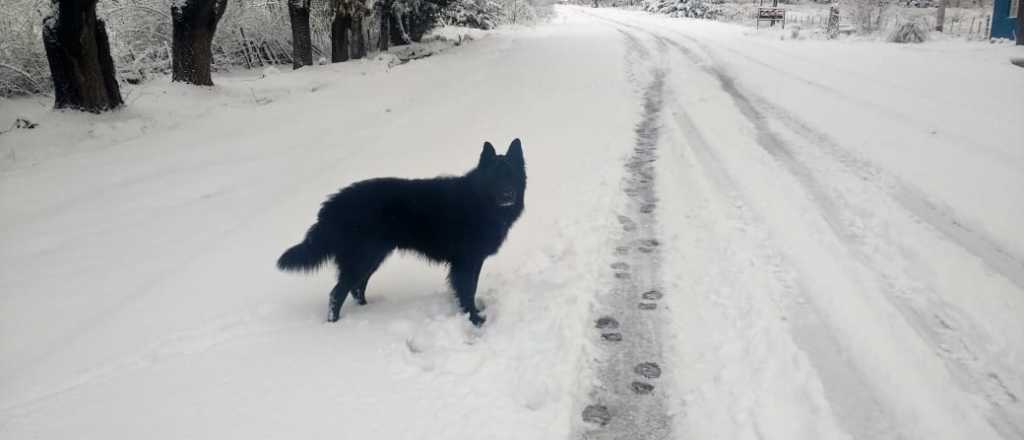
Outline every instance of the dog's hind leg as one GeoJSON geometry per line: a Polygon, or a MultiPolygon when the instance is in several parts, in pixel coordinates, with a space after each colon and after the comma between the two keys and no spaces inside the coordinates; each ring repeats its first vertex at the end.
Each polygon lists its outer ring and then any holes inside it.
{"type": "Polygon", "coordinates": [[[365,292],[368,281],[372,273],[366,275],[361,283],[352,290],[352,295],[356,300],[358,305],[366,305],[367,303],[365,296],[365,292]]]}
{"type": "Polygon", "coordinates": [[[470,258],[463,260],[452,262],[449,276],[449,280],[454,290],[460,306],[464,313],[468,313],[470,321],[476,326],[482,325],[487,318],[481,316],[475,302],[475,296],[480,272],[482,268],[483,258],[470,258]]]}
{"type": "Polygon", "coordinates": [[[350,291],[356,283],[349,271],[339,268],[340,272],[338,277],[338,281],[334,288],[330,291],[328,322],[334,322],[338,320],[340,315],[340,310],[350,291]]]}
{"type": "Polygon", "coordinates": [[[369,251],[364,254],[365,259],[363,260],[361,265],[364,270],[362,272],[361,282],[356,285],[352,290],[352,296],[356,299],[358,304],[363,305],[367,304],[365,296],[368,281],[386,258],[390,254],[391,250],[382,248],[373,251],[369,251]]]}

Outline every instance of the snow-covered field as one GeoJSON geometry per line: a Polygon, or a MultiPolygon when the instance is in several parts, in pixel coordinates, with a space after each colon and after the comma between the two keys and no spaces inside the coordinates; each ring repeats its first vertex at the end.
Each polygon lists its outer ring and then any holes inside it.
{"type": "MultiPolygon", "coordinates": [[[[657,127],[655,175],[658,288],[665,294],[657,311],[661,370],[653,392],[630,399],[660,399],[673,438],[726,439],[1024,439],[1024,196],[1024,126],[1010,118],[1024,113],[1024,71],[1008,63],[1019,47],[946,41],[908,47],[874,42],[784,41],[743,27],[606,9],[562,7],[550,24],[504,31],[398,67],[381,60],[215,78],[216,88],[200,89],[154,81],[133,89],[124,110],[100,116],[50,111],[47,103],[28,99],[0,101],[0,126],[24,116],[40,126],[0,134],[0,439],[211,438],[555,439],[602,432],[579,417],[600,393],[606,349],[593,323],[616,276],[630,205],[625,164],[647,128],[657,127]],[[366,307],[348,303],[338,323],[323,323],[332,273],[304,277],[275,271],[279,252],[298,241],[325,196],[350,182],[376,176],[418,177],[462,173],[474,165],[484,139],[504,148],[513,137],[523,138],[529,179],[525,211],[500,253],[486,262],[479,287],[488,323],[476,330],[457,312],[441,269],[408,255],[392,257],[370,283],[366,307]]],[[[656,438],[641,425],[631,438],[656,438]]]]}

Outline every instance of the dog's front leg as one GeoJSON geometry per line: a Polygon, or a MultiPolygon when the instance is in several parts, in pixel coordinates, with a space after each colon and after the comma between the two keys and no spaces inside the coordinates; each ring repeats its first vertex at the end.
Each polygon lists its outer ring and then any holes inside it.
{"type": "Polygon", "coordinates": [[[469,313],[469,319],[474,325],[479,326],[485,322],[486,318],[480,315],[479,311],[476,306],[475,297],[479,276],[484,258],[470,258],[462,259],[452,262],[450,272],[449,279],[457,297],[460,306],[464,313],[469,313]]]}

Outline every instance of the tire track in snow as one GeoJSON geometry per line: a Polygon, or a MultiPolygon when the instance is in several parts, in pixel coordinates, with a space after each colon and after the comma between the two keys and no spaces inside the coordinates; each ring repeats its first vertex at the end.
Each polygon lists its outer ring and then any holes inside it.
{"type": "MultiPolygon", "coordinates": [[[[848,355],[840,349],[841,345],[825,321],[806,297],[802,287],[780,280],[787,288],[788,300],[779,306],[787,313],[793,341],[803,350],[810,354],[809,359],[820,377],[829,401],[842,420],[845,429],[857,438],[869,438],[873,439],[898,438],[891,420],[871,391],[863,374],[846,359],[848,355]]],[[[700,132],[689,113],[680,105],[673,109],[674,121],[685,136],[692,152],[701,167],[721,193],[732,200],[733,214],[741,223],[752,229],[765,222],[747,208],[748,204],[737,184],[722,165],[721,160],[700,132]]],[[[768,262],[771,271],[781,274],[789,273],[784,261],[770,250],[761,249],[761,259],[768,262]]]]}
{"type": "MultiPolygon", "coordinates": [[[[836,219],[830,222],[835,233],[861,262],[872,269],[884,287],[887,297],[917,332],[947,364],[951,372],[965,380],[968,389],[984,397],[994,412],[989,419],[993,427],[1008,438],[1024,438],[1024,421],[1010,414],[1022,412],[1019,391],[1024,380],[1012,371],[1000,366],[996,356],[984,341],[989,338],[981,327],[959,308],[943,299],[934,289],[901,278],[895,267],[906,266],[905,260],[909,259],[904,252],[889,252],[894,260],[885,262],[870,253],[879,251],[863,241],[863,232],[852,230],[851,223],[858,208],[839,194],[824,194],[837,189],[827,188],[812,172],[810,165],[800,159],[791,146],[784,146],[793,165],[804,172],[805,186],[816,185],[825,196],[840,202],[834,205],[836,219]]],[[[861,179],[865,186],[904,208],[908,216],[922,221],[933,229],[939,237],[949,238],[951,233],[966,241],[950,240],[968,254],[982,259],[984,263],[1001,262],[1012,272],[1015,261],[1007,254],[999,255],[989,254],[990,260],[974,251],[986,252],[987,245],[974,241],[980,238],[955,220],[950,213],[934,205],[923,194],[867,162],[846,152],[827,135],[807,126],[787,112],[757,97],[751,97],[752,105],[765,109],[761,114],[770,113],[792,133],[805,140],[807,145],[816,145],[839,164],[843,171],[861,179]],[[888,183],[889,188],[875,182],[879,180],[888,183]]],[[[1015,285],[1024,288],[1017,279],[1006,277],[1015,285]]]]}
{"type": "MultiPolygon", "coordinates": [[[[739,110],[755,129],[758,144],[799,181],[820,209],[822,217],[842,244],[877,278],[891,304],[903,315],[904,319],[947,365],[949,371],[966,382],[968,389],[984,398],[991,407],[987,420],[996,431],[1009,438],[1024,437],[1024,427],[1007,406],[1017,407],[1014,411],[1019,412],[1020,398],[1010,387],[1021,382],[1017,376],[1006,378],[989,367],[991,354],[971,336],[981,333],[975,324],[932,291],[912,293],[925,296],[924,301],[928,306],[924,309],[908,299],[906,289],[869,255],[858,239],[859,234],[844,220],[853,209],[843,204],[844,198],[832,196],[807,163],[803,162],[772,128],[766,114],[783,114],[782,120],[795,134],[808,140],[811,145],[830,139],[799,122],[796,118],[756,96],[750,97],[737,87],[733,78],[685,46],[652,32],[652,36],[673,47],[692,62],[717,79],[722,88],[733,100],[739,110]]],[[[926,222],[949,239],[1020,287],[1024,287],[1024,265],[985,236],[970,230],[946,211],[938,208],[918,191],[894,178],[890,178],[896,188],[891,197],[913,215],[926,222]]],[[[861,161],[862,170],[877,175],[882,172],[867,162],[861,161]]],[[[843,149],[830,140],[825,145],[834,156],[843,149]]],[[[703,45],[687,36],[678,35],[706,50],[703,45]]],[[[836,157],[843,164],[851,163],[851,157],[836,157]]]]}
{"type": "MultiPolygon", "coordinates": [[[[1024,290],[1024,257],[1015,254],[1002,246],[985,232],[971,227],[949,210],[938,205],[919,190],[901,181],[894,176],[886,176],[893,184],[892,197],[906,209],[944,235],[948,239],[976,257],[1002,276],[1024,290]]],[[[780,119],[798,134],[813,140],[829,139],[815,131],[781,108],[755,96],[749,98],[738,90],[731,78],[690,49],[670,39],[665,39],[672,45],[696,64],[704,67],[707,72],[717,77],[727,92],[735,98],[737,105],[749,120],[767,125],[765,114],[784,115],[780,119]]],[[[800,77],[729,48],[722,49],[746,60],[784,75],[791,76],[803,83],[834,95],[843,100],[857,102],[867,108],[877,109],[875,104],[842,93],[825,85],[800,77]]],[[[770,153],[788,162],[797,162],[792,152],[781,142],[775,142],[770,153]]],[[[706,45],[680,33],[672,33],[709,52],[706,45]]],[[[863,160],[859,160],[865,169],[870,168],[876,174],[881,172],[878,167],[863,160]]],[[[1002,161],[1018,162],[1016,158],[1001,153],[998,157],[1002,161]]],[[[828,141],[830,149],[834,154],[843,150],[832,141],[828,141]]],[[[948,133],[943,133],[956,139],[962,144],[971,144],[971,140],[963,139],[948,133]]],[[[896,118],[907,119],[903,114],[892,114],[896,118]]]]}
{"type": "MultiPolygon", "coordinates": [[[[929,343],[944,360],[955,375],[966,378],[970,389],[984,397],[992,407],[993,413],[988,420],[1000,434],[1016,437],[1024,435],[1024,428],[1006,411],[1005,406],[1019,404],[1020,398],[1006,385],[1021,382],[1015,377],[1007,381],[997,372],[987,368],[988,350],[973,343],[967,335],[978,334],[977,326],[932,291],[913,293],[926,296],[927,308],[921,308],[906,298],[909,293],[882,267],[867,254],[862,243],[858,242],[858,235],[844,219],[852,208],[838,204],[842,198],[832,196],[814,174],[810,166],[799,159],[795,153],[770,126],[763,106],[769,105],[764,100],[749,97],[736,86],[732,78],[718,69],[706,66],[707,71],[715,76],[746,118],[756,129],[758,143],[798,180],[820,208],[824,219],[843,244],[866,266],[870,268],[885,288],[887,297],[921,338],[929,343]]],[[[1005,251],[981,235],[975,235],[947,212],[939,209],[919,192],[893,178],[896,188],[893,198],[906,209],[1019,286],[1024,273],[1018,274],[1024,267],[1005,251]]],[[[796,125],[796,119],[790,116],[787,124],[796,134],[809,140],[811,144],[829,137],[812,130],[804,124],[796,125]]],[[[678,43],[670,42],[685,55],[695,59],[693,52],[678,43]]],[[[839,147],[832,143],[832,150],[841,151],[839,147]]],[[[773,105],[772,111],[782,111],[773,105]]]]}
{"type": "MultiPolygon", "coordinates": [[[[780,76],[787,77],[806,86],[815,88],[819,91],[877,113],[883,113],[889,118],[901,120],[910,125],[925,127],[936,134],[940,134],[956,141],[953,145],[974,153],[986,154],[999,161],[1020,164],[1021,159],[1005,152],[988,148],[982,145],[977,144],[975,139],[946,129],[934,127],[914,114],[910,114],[887,106],[883,103],[876,102],[851,94],[812,78],[786,70],[729,47],[719,46],[715,47],[758,66],[776,73],[780,76]]],[[[702,50],[710,53],[706,44],[689,36],[676,31],[669,31],[675,36],[685,39],[702,50]]],[[[851,76],[862,76],[864,75],[848,71],[832,66],[831,67],[851,76]]],[[[883,85],[886,80],[876,80],[874,84],[883,85]]],[[[768,47],[760,43],[755,43],[762,47],[768,47]]],[[[787,54],[783,56],[792,56],[787,54]]]]}
{"type": "MultiPolygon", "coordinates": [[[[886,176],[894,185],[892,197],[906,209],[976,257],[1002,276],[1024,290],[1024,257],[1016,255],[1001,246],[985,232],[970,227],[951,212],[932,201],[919,190],[891,176],[886,176]]],[[[734,97],[739,108],[752,122],[760,122],[762,126],[768,125],[764,113],[783,114],[781,120],[793,129],[795,123],[800,125],[793,131],[815,140],[824,139],[821,134],[815,132],[784,110],[757,97],[749,98],[737,89],[732,78],[727,76],[719,69],[711,65],[711,60],[677,42],[640,27],[620,21],[592,15],[593,17],[647,33],[673,47],[693,62],[718,79],[727,93],[734,97]],[[769,108],[770,112],[759,111],[754,107],[769,108]]],[[[769,139],[770,153],[790,163],[795,163],[796,159],[783,143],[769,139]]],[[[856,97],[852,97],[819,83],[798,77],[803,83],[833,94],[845,100],[860,102],[856,97]]],[[[792,75],[782,70],[729,48],[722,48],[749,61],[785,75],[792,75]]],[[[671,32],[682,38],[708,52],[707,46],[679,32],[671,32]]],[[[871,168],[873,173],[880,173],[877,167],[862,160],[860,162],[871,168]]],[[[842,151],[834,142],[830,142],[832,152],[842,151]]],[[[1004,160],[1017,161],[1007,156],[999,156],[1004,160]]],[[[809,174],[809,170],[799,170],[800,175],[809,174]]],[[[862,105],[873,106],[869,101],[862,105]]],[[[849,158],[838,158],[845,162],[849,158]]]]}
{"type": "MultiPolygon", "coordinates": [[[[616,260],[610,267],[614,275],[614,283],[610,291],[598,293],[599,315],[595,320],[595,337],[602,357],[593,365],[597,382],[588,393],[588,401],[581,413],[582,424],[577,427],[574,437],[588,439],[665,439],[669,437],[670,423],[665,401],[666,389],[658,382],[662,372],[661,326],[667,317],[663,309],[658,306],[663,293],[657,285],[660,278],[659,253],[660,242],[656,237],[656,212],[658,200],[654,192],[655,180],[654,162],[656,158],[663,104],[666,71],[653,64],[649,72],[650,80],[643,88],[643,106],[641,118],[635,129],[635,145],[626,163],[626,181],[622,183],[626,201],[623,215],[617,216],[623,232],[617,240],[614,252],[616,260]]],[[[636,37],[626,32],[621,32],[626,41],[627,59],[652,64],[650,53],[636,37]]],[[[637,75],[629,75],[630,80],[637,81],[637,75]]]]}
{"type": "MultiPolygon", "coordinates": [[[[812,305],[799,285],[792,285],[786,280],[780,280],[783,285],[788,285],[789,303],[779,305],[787,312],[792,327],[791,336],[799,347],[810,354],[809,359],[820,376],[829,401],[847,430],[857,438],[883,439],[900,437],[892,420],[871,390],[863,373],[851,363],[826,321],[812,305]]],[[[696,160],[703,171],[723,196],[732,200],[733,214],[738,221],[753,229],[765,222],[748,209],[739,186],[729,174],[714,149],[702,135],[686,108],[676,103],[669,93],[665,100],[674,101],[670,106],[673,121],[685,137],[696,160]]],[[[709,70],[710,60],[674,41],[650,30],[614,19],[588,14],[597,19],[650,36],[660,46],[674,48],[690,62],[705,71],[709,70]]],[[[787,273],[786,263],[771,251],[761,249],[771,255],[762,255],[776,273],[787,273]]]]}
{"type": "MultiPolygon", "coordinates": [[[[715,79],[754,129],[758,144],[794,178],[818,207],[822,218],[835,237],[876,280],[889,302],[909,326],[943,361],[956,383],[989,403],[984,417],[995,431],[1008,438],[1023,437],[1019,388],[1021,381],[1012,370],[995,368],[990,361],[998,347],[988,347],[977,324],[934,292],[917,286],[907,286],[904,278],[893,272],[894,262],[884,263],[873,257],[869,245],[849,221],[858,218],[858,207],[815,174],[822,172],[805,161],[794,145],[787,144],[765,115],[776,115],[778,110],[755,95],[747,94],[705,54],[644,28],[616,20],[589,14],[597,18],[648,34],[670,46],[715,79]]],[[[972,230],[947,210],[937,206],[919,191],[881,172],[870,163],[839,154],[844,151],[822,134],[814,131],[783,111],[780,121],[787,129],[810,145],[822,146],[834,160],[868,183],[881,177],[895,183],[881,192],[914,217],[929,225],[950,242],[976,257],[988,267],[1019,287],[1024,276],[1024,263],[981,232],[972,230]]],[[[845,352],[833,357],[835,350],[826,339],[804,328],[794,332],[794,339],[806,339],[799,344],[812,353],[816,365],[825,362],[834,365],[818,369],[826,385],[840,380],[831,368],[837,365],[850,369],[845,352]]],[[[712,150],[691,138],[690,142],[706,148],[695,148],[695,154],[704,158],[705,167],[725,187],[729,186],[728,172],[713,169],[718,161],[712,150]]],[[[860,405],[842,404],[847,398],[836,399],[836,393],[830,393],[830,400],[839,405],[844,418],[850,416],[848,409],[858,410],[860,405]]],[[[707,46],[679,32],[668,31],[707,53],[707,46]]],[[[684,116],[680,122],[683,132],[692,133],[697,128],[684,116]]],[[[827,325],[814,313],[805,315],[818,323],[810,326],[827,325]]],[[[853,429],[857,437],[878,438],[853,429]]],[[[815,87],[825,87],[816,83],[808,83],[815,87]]]]}

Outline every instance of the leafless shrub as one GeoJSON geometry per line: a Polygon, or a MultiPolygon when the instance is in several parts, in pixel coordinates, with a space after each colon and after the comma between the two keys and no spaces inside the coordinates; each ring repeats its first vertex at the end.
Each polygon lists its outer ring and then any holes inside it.
{"type": "Polygon", "coordinates": [[[921,43],[927,40],[928,36],[926,27],[921,23],[913,21],[909,21],[898,24],[888,37],[888,41],[896,43],[921,43]]]}
{"type": "Polygon", "coordinates": [[[49,70],[41,38],[43,17],[49,14],[50,7],[48,2],[33,0],[11,0],[3,7],[10,10],[0,16],[0,96],[42,93],[49,91],[52,87],[49,78],[49,70]]]}

